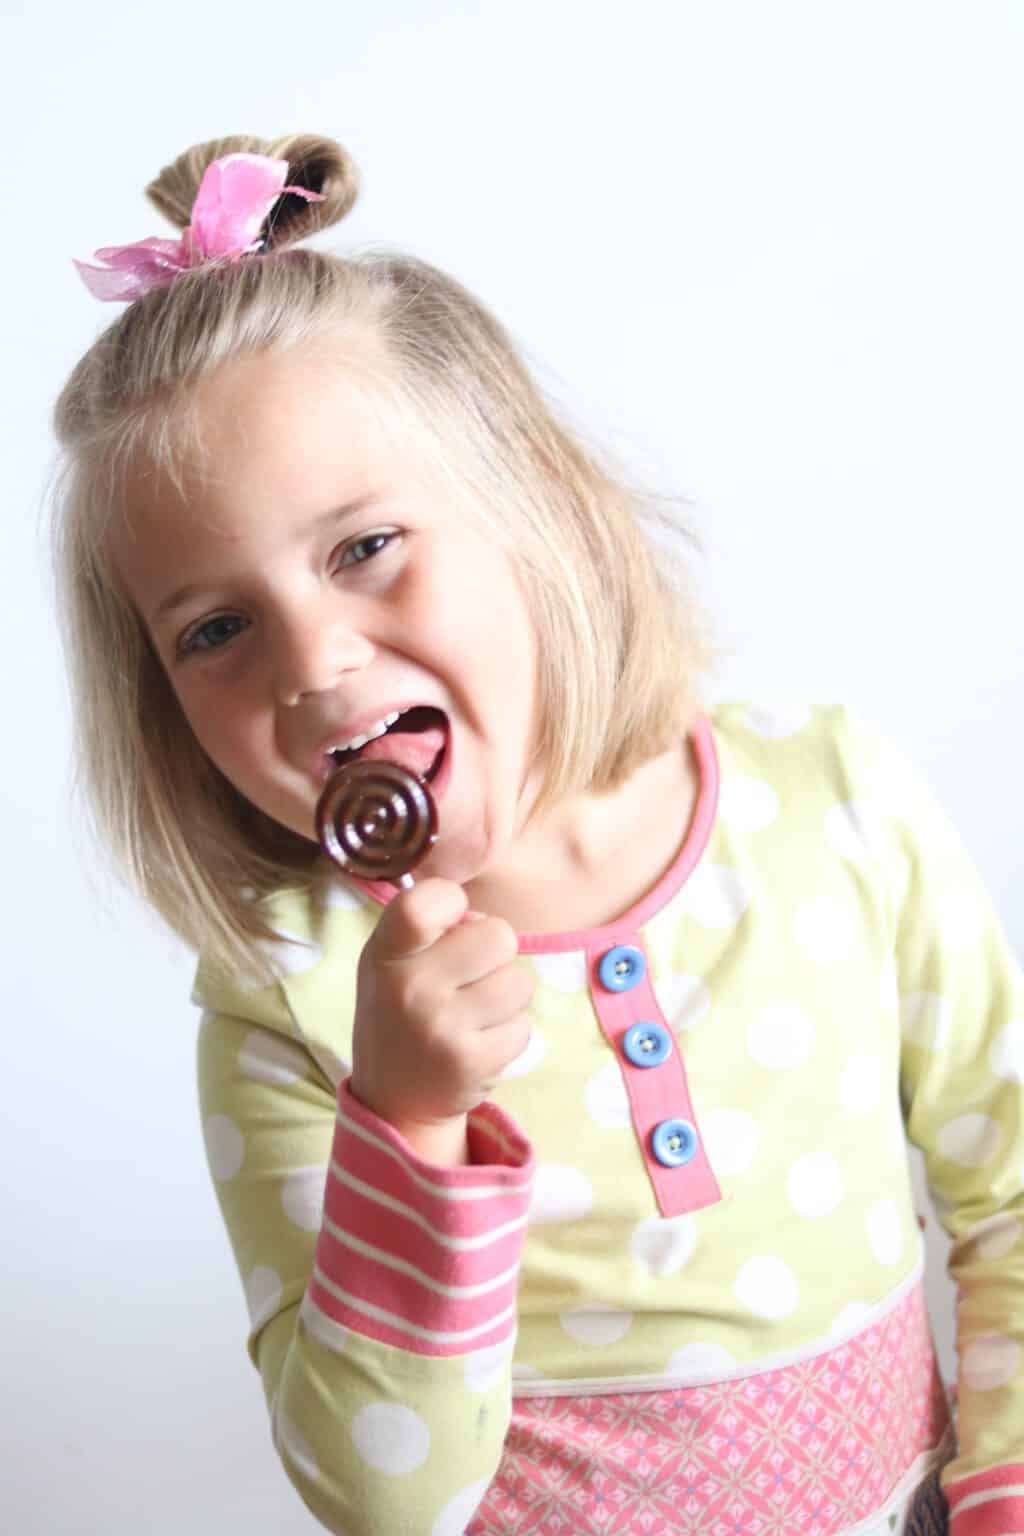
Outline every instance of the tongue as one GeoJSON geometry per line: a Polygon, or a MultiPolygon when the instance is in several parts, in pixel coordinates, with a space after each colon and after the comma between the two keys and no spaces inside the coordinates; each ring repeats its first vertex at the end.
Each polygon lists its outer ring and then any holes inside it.
{"type": "Polygon", "coordinates": [[[367,743],[357,754],[361,760],[384,760],[398,764],[422,778],[436,759],[445,742],[445,730],[438,725],[415,733],[392,731],[367,743]]]}

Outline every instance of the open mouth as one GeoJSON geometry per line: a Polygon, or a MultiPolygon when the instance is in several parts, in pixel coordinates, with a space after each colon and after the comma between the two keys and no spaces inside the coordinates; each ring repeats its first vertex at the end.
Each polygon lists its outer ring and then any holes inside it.
{"type": "Polygon", "coordinates": [[[415,706],[403,712],[387,727],[386,731],[358,747],[347,750],[336,749],[326,754],[337,768],[357,758],[368,760],[384,760],[399,764],[428,782],[433,780],[440,769],[447,746],[449,727],[447,717],[443,711],[433,706],[415,706]]]}

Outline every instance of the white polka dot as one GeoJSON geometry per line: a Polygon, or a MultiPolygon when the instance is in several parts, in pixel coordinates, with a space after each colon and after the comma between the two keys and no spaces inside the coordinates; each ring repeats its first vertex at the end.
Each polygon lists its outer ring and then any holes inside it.
{"type": "Polygon", "coordinates": [[[484,1479],[465,1488],[446,1504],[431,1528],[430,1536],[463,1536],[466,1526],[476,1511],[488,1489],[489,1481],[484,1479]]]}
{"type": "Polygon", "coordinates": [[[363,1407],[353,1418],[350,1430],[352,1439],[360,1455],[375,1470],[394,1476],[408,1474],[423,1464],[429,1454],[430,1434],[426,1424],[419,1414],[401,1404],[380,1402],[363,1407]]]}
{"type": "Polygon", "coordinates": [[[345,911],[354,911],[363,907],[369,899],[366,894],[339,875],[328,878],[324,885],[324,900],[329,907],[345,911]]]}
{"type": "Polygon", "coordinates": [[[257,946],[268,961],[276,976],[287,976],[301,974],[315,968],[323,957],[321,947],[300,936],[279,928],[277,940],[261,941],[257,946]]]}
{"type": "Polygon", "coordinates": [[[619,1342],[626,1334],[633,1323],[633,1313],[626,1311],[585,1307],[560,1314],[559,1321],[564,1331],[578,1343],[595,1346],[606,1346],[619,1342]]]}
{"type": "Polygon", "coordinates": [[[587,1111],[598,1124],[606,1128],[614,1129],[631,1126],[631,1110],[621,1070],[617,1062],[613,1060],[592,1077],[586,1085],[584,1096],[587,1111]]]}
{"type": "Polygon", "coordinates": [[[953,1015],[952,1007],[941,995],[921,991],[904,994],[900,999],[901,1011],[901,1033],[907,1041],[928,1049],[941,1049],[946,1043],[952,1027],[953,1015]]]}
{"type": "Polygon", "coordinates": [[[499,1075],[499,1081],[521,1077],[533,1070],[542,1062],[546,1054],[546,1038],[539,1029],[533,1028],[526,1046],[519,1056],[509,1063],[499,1075]]]}
{"type": "Polygon", "coordinates": [[[803,1064],[811,1052],[815,1037],[815,1025],[809,1015],[796,1003],[778,1003],[762,1007],[751,1018],[747,1027],[747,1044],[750,1055],[762,1066],[771,1070],[781,1070],[795,1068],[803,1064]]]}
{"type": "Polygon", "coordinates": [[[712,930],[723,930],[733,927],[749,906],[752,898],[749,884],[736,868],[708,863],[704,859],[689,877],[677,899],[686,913],[703,926],[712,930]]]}
{"type": "Polygon", "coordinates": [[[828,1152],[819,1151],[804,1155],[792,1164],[786,1177],[786,1190],[789,1201],[799,1214],[811,1220],[829,1214],[842,1200],[842,1182],[839,1168],[834,1157],[828,1152]]]}
{"type": "Polygon", "coordinates": [[[711,1008],[711,993],[705,982],[698,976],[675,973],[663,977],[653,983],[656,999],[667,1023],[673,1031],[691,1030],[711,1008]]]}
{"type": "Polygon", "coordinates": [[[961,1370],[966,1384],[975,1391],[995,1390],[1013,1379],[1019,1368],[1021,1357],[1021,1346],[1014,1340],[1005,1336],[993,1334],[981,1337],[971,1342],[963,1353],[961,1370]]]}
{"type": "Polygon", "coordinates": [[[465,1357],[463,1364],[464,1379],[470,1390],[476,1392],[485,1392],[500,1381],[508,1368],[514,1341],[510,1339],[495,1345],[478,1350],[465,1357]]]}
{"type": "Polygon", "coordinates": [[[904,1242],[903,1224],[899,1208],[893,1200],[885,1199],[873,1205],[867,1214],[867,1232],[870,1249],[878,1262],[887,1266],[898,1263],[903,1252],[904,1242]]]}
{"type": "Polygon", "coordinates": [[[1001,1138],[1000,1126],[990,1117],[980,1113],[968,1113],[949,1121],[940,1129],[937,1140],[938,1151],[943,1157],[964,1167],[975,1168],[986,1166],[996,1156],[1001,1138]]]}
{"type": "Polygon", "coordinates": [[[204,1124],[204,1137],[207,1155],[212,1177],[217,1181],[225,1181],[235,1177],[242,1165],[244,1154],[244,1140],[240,1130],[233,1120],[223,1114],[215,1114],[208,1117],[204,1124]]]}
{"type": "Polygon", "coordinates": [[[1024,1082],[1024,1019],[1018,1019],[1010,1022],[998,1035],[992,1045],[989,1058],[992,1071],[1001,1078],[1024,1082]]]}
{"type": "Polygon", "coordinates": [[[831,896],[820,896],[801,903],[793,916],[793,936],[808,956],[821,966],[830,966],[845,957],[850,951],[854,936],[851,906],[831,896]]]}
{"type": "Polygon", "coordinates": [[[674,1352],[666,1364],[666,1375],[681,1378],[681,1382],[700,1380],[716,1380],[728,1374],[736,1365],[735,1358],[722,1346],[707,1342],[693,1342],[674,1352]]]}
{"type": "Polygon", "coordinates": [[[584,951],[575,950],[562,953],[535,954],[530,957],[542,983],[559,991],[570,993],[587,990],[586,955],[584,951]]]}
{"type": "Polygon", "coordinates": [[[282,1203],[289,1220],[295,1225],[306,1231],[318,1231],[321,1225],[327,1170],[327,1164],[296,1169],[288,1175],[282,1188],[282,1203]]]}
{"type": "Polygon", "coordinates": [[[851,1336],[864,1328],[872,1313],[871,1305],[863,1302],[853,1302],[846,1305],[837,1315],[830,1327],[830,1334],[835,1338],[851,1336]]]}
{"type": "Polygon", "coordinates": [[[849,1057],[840,1077],[839,1091],[841,1104],[847,1114],[857,1117],[870,1113],[878,1107],[881,1097],[882,1065],[880,1056],[866,1053],[855,1053],[849,1057]]]}
{"type": "Polygon", "coordinates": [[[730,1177],[744,1172],[754,1160],[761,1134],[757,1121],[747,1111],[733,1108],[721,1108],[709,1111],[701,1117],[699,1129],[704,1141],[705,1152],[717,1177],[730,1177]]]}
{"type": "Polygon", "coordinates": [[[280,1275],[270,1266],[259,1265],[250,1272],[245,1288],[251,1326],[254,1330],[262,1327],[279,1309],[282,1289],[280,1275]]]}
{"type": "Polygon", "coordinates": [[[974,1245],[977,1256],[983,1260],[994,1260],[1004,1257],[1016,1244],[1021,1234],[1022,1226],[1020,1219],[1007,1213],[999,1213],[976,1224],[967,1235],[974,1245]]]}
{"type": "Polygon", "coordinates": [[[761,778],[742,774],[733,774],[723,777],[719,809],[722,818],[732,827],[745,832],[754,832],[762,830],[777,819],[780,807],[779,797],[776,791],[761,778]]]}
{"type": "Polygon", "coordinates": [[[249,1078],[275,1086],[287,1086],[308,1075],[309,1065],[308,1058],[298,1045],[272,1033],[257,1029],[247,1035],[240,1050],[238,1060],[239,1069],[249,1078]]]}
{"type": "Polygon", "coordinates": [[[319,1478],[319,1468],[315,1455],[305,1438],[293,1423],[278,1408],[274,1415],[275,1434],[274,1439],[278,1450],[290,1460],[294,1467],[308,1479],[314,1481],[319,1478]]]}
{"type": "Polygon", "coordinates": [[[531,1225],[577,1220],[587,1214],[594,1204],[594,1192],[589,1179],[578,1169],[564,1165],[544,1164],[537,1168],[528,1220],[531,1225]]]}
{"type": "Polygon", "coordinates": [[[688,1262],[696,1248],[697,1228],[694,1218],[687,1213],[675,1217],[665,1218],[654,1216],[646,1218],[634,1228],[630,1241],[630,1251],[635,1261],[655,1276],[673,1275],[688,1262]]]}
{"type": "Polygon", "coordinates": [[[796,735],[807,727],[811,718],[811,710],[806,702],[793,699],[779,699],[763,702],[746,710],[746,722],[751,731],[767,739],[780,740],[796,735]]]}
{"type": "Polygon", "coordinates": [[[759,1317],[776,1320],[789,1315],[796,1309],[799,1299],[799,1290],[796,1277],[789,1265],[775,1256],[766,1255],[752,1258],[741,1267],[733,1287],[734,1293],[742,1304],[759,1317]]]}

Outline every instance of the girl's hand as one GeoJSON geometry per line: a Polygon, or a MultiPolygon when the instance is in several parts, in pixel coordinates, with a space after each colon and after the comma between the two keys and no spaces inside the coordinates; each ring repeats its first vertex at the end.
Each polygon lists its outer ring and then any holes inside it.
{"type": "Polygon", "coordinates": [[[527,1048],[531,1026],[526,1011],[536,986],[530,968],[517,961],[517,933],[505,919],[467,912],[468,900],[461,885],[431,877],[398,894],[387,907],[361,955],[358,971],[350,1090],[354,1097],[402,1132],[425,1157],[442,1147],[438,1161],[464,1161],[465,1115],[488,1095],[501,1072],[527,1048]]]}

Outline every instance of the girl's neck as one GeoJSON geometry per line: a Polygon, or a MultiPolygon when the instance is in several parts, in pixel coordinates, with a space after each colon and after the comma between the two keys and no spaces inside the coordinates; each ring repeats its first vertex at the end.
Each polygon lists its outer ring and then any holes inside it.
{"type": "Polygon", "coordinates": [[[615,920],[648,893],[676,859],[690,826],[699,790],[699,773],[689,740],[642,765],[626,783],[604,795],[585,795],[559,805],[520,835],[501,867],[466,883],[466,890],[474,909],[506,918],[519,933],[547,933],[596,927],[615,920]]]}

